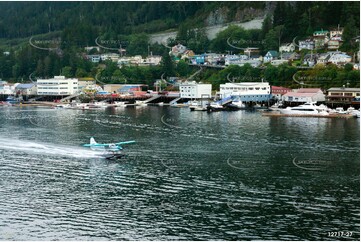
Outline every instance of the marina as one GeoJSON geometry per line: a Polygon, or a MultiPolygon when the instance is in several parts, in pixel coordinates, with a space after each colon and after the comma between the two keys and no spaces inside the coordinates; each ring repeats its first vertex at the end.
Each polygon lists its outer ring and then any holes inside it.
{"type": "Polygon", "coordinates": [[[268,112],[264,112],[263,111],[262,116],[275,117],[301,117],[320,118],[354,118],[355,116],[351,114],[332,114],[328,115],[310,114],[290,114],[278,113],[268,112]]]}

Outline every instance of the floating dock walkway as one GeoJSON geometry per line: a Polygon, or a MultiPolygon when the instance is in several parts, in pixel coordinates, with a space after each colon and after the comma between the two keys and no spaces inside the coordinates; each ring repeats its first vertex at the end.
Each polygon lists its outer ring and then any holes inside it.
{"type": "Polygon", "coordinates": [[[263,111],[262,116],[275,117],[304,117],[321,118],[355,118],[355,116],[351,114],[331,114],[327,115],[303,114],[285,114],[269,112],[264,112],[263,111]]]}

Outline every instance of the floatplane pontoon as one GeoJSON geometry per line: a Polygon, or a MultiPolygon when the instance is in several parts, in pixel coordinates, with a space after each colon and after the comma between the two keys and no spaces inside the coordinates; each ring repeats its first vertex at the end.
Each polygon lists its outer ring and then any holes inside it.
{"type": "Polygon", "coordinates": [[[93,137],[90,138],[90,142],[89,144],[85,144],[82,146],[87,147],[88,147],[93,150],[96,150],[105,151],[103,155],[102,156],[107,159],[117,159],[123,157],[124,155],[125,154],[121,153],[122,148],[123,150],[122,145],[135,143],[135,141],[127,141],[115,143],[97,143],[93,137]]]}

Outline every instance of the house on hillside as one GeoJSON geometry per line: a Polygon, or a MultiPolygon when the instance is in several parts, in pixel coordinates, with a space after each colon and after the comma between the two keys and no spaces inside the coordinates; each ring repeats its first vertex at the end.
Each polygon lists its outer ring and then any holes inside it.
{"type": "Polygon", "coordinates": [[[342,28],[336,28],[338,29],[334,29],[330,30],[330,37],[331,39],[337,37],[342,37],[344,29],[342,28]]]}
{"type": "Polygon", "coordinates": [[[195,56],[195,53],[191,50],[187,50],[182,54],[181,58],[182,60],[191,58],[191,57],[195,56]]]}
{"type": "Polygon", "coordinates": [[[263,58],[264,63],[267,63],[272,61],[273,60],[277,59],[279,55],[277,51],[271,50],[270,51],[269,50],[263,58]]]}
{"type": "Polygon", "coordinates": [[[100,57],[101,61],[111,60],[113,62],[118,62],[120,55],[116,53],[104,53],[106,54],[102,54],[100,57]]]}
{"type": "Polygon", "coordinates": [[[159,65],[162,59],[162,56],[158,56],[154,55],[153,56],[149,56],[144,59],[143,59],[141,63],[139,63],[139,66],[154,66],[159,65]]]}
{"type": "Polygon", "coordinates": [[[317,62],[319,55],[320,54],[306,54],[303,59],[302,62],[305,65],[310,66],[314,66],[317,62]]]}
{"type": "Polygon", "coordinates": [[[317,64],[327,65],[326,64],[328,63],[331,56],[330,53],[323,53],[319,54],[319,56],[317,60],[317,64]]]}
{"type": "Polygon", "coordinates": [[[352,57],[344,53],[340,52],[338,53],[336,53],[332,54],[330,58],[329,59],[329,63],[331,63],[337,65],[344,65],[351,62],[352,61],[352,57]]]}
{"type": "Polygon", "coordinates": [[[310,39],[306,39],[306,40],[299,41],[299,49],[300,51],[304,49],[309,50],[313,50],[315,47],[315,43],[314,41],[310,39]]]}
{"type": "Polygon", "coordinates": [[[279,52],[291,52],[295,51],[295,47],[296,48],[294,43],[285,43],[287,44],[282,44],[279,48],[279,52]]]}
{"type": "Polygon", "coordinates": [[[342,41],[337,39],[332,39],[328,41],[327,44],[327,49],[332,50],[338,50],[341,45],[342,45],[342,41]]]}
{"type": "Polygon", "coordinates": [[[315,47],[316,49],[320,49],[324,48],[326,44],[329,40],[328,33],[329,35],[329,31],[325,30],[321,30],[319,31],[315,31],[313,34],[313,38],[315,42],[315,47]]]}
{"type": "Polygon", "coordinates": [[[100,55],[86,55],[85,57],[86,59],[91,61],[93,63],[99,63],[101,59],[100,55]]]}
{"type": "Polygon", "coordinates": [[[178,45],[173,46],[170,52],[168,53],[171,55],[175,56],[179,56],[183,54],[187,51],[187,47],[181,44],[176,44],[178,45]]]}
{"type": "Polygon", "coordinates": [[[259,56],[260,50],[259,48],[253,48],[249,47],[245,49],[244,50],[244,55],[247,55],[249,59],[253,59],[257,58],[258,59],[260,55],[259,56]]]}
{"type": "Polygon", "coordinates": [[[91,46],[87,47],[84,47],[85,51],[90,52],[92,50],[96,50],[98,53],[100,51],[100,47],[98,46],[91,46]]]}
{"type": "Polygon", "coordinates": [[[289,52],[285,53],[281,53],[281,59],[293,61],[295,60],[299,60],[301,58],[300,54],[299,54],[295,52],[289,52]]]}

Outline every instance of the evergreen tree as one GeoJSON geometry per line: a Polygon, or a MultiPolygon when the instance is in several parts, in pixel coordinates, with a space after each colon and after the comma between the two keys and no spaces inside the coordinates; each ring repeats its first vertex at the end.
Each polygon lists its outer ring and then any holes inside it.
{"type": "Polygon", "coordinates": [[[164,74],[165,72],[165,76],[174,76],[174,64],[169,54],[167,53],[165,53],[162,57],[161,65],[161,69],[164,74]]]}

